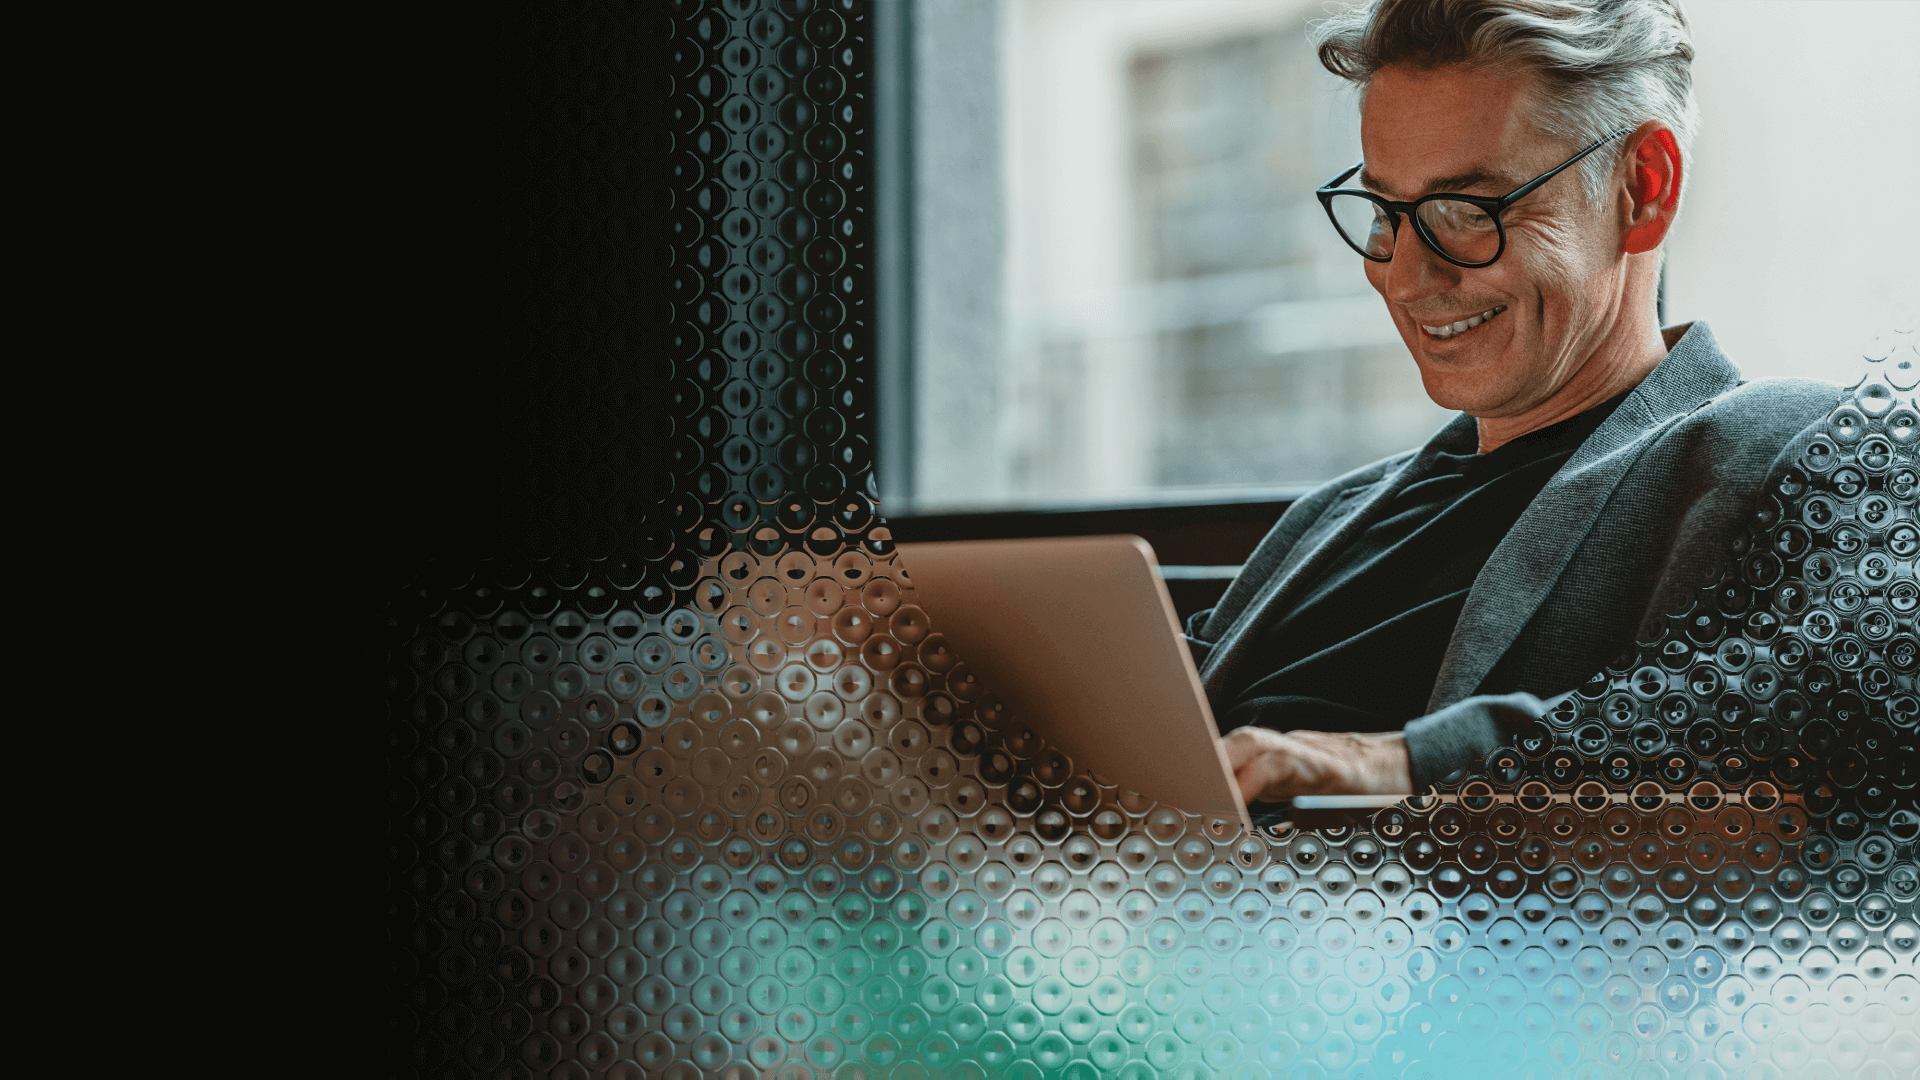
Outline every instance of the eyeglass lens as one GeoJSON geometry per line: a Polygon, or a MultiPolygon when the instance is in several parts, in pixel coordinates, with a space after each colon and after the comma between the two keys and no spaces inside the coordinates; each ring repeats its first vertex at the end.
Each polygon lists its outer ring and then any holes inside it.
{"type": "MultiPolygon", "coordinates": [[[[1416,211],[1427,234],[1446,255],[1465,263],[1483,263],[1495,258],[1500,248],[1499,230],[1492,215],[1482,208],[1471,203],[1447,199],[1436,199],[1421,203],[1416,211]]],[[[1340,194],[1331,198],[1332,218],[1342,234],[1355,249],[1374,258],[1389,258],[1394,254],[1396,235],[1391,216],[1375,202],[1359,196],[1340,194]]]]}

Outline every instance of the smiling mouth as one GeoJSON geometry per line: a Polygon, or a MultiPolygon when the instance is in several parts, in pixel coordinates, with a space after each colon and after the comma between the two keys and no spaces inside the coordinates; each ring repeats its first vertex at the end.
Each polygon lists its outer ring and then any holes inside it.
{"type": "Polygon", "coordinates": [[[1490,320],[1507,309],[1506,305],[1501,305],[1463,320],[1436,327],[1422,324],[1421,328],[1433,338],[1437,340],[1447,340],[1460,335],[1490,320]]]}

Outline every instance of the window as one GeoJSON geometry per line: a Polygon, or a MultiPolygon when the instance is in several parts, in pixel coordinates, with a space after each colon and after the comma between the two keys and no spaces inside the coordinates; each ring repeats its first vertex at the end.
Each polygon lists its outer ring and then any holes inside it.
{"type": "MultiPolygon", "coordinates": [[[[1322,70],[1303,39],[1317,4],[1238,0],[915,0],[900,6],[900,63],[882,68],[885,92],[910,122],[888,146],[904,191],[894,287],[910,313],[883,350],[881,380],[894,386],[878,476],[891,514],[970,508],[1268,501],[1427,439],[1448,417],[1431,402],[1360,262],[1329,229],[1312,189],[1360,156],[1355,95],[1322,70]]],[[[1835,163],[1869,163],[1891,192],[1920,172],[1915,140],[1889,140],[1884,118],[1920,112],[1920,77],[1899,52],[1919,31],[1916,5],[1820,4],[1749,5],[1694,1],[1696,87],[1703,114],[1686,208],[1669,243],[1668,322],[1705,318],[1749,375],[1840,375],[1875,330],[1914,321],[1916,215],[1900,214],[1871,230],[1832,228],[1839,216],[1805,201],[1830,183],[1835,163]],[[1780,153],[1781,141],[1819,130],[1818,153],[1780,153]]]]}

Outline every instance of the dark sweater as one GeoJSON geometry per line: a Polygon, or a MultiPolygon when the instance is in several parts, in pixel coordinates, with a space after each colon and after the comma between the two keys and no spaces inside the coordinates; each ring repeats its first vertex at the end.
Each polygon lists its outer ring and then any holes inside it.
{"type": "Polygon", "coordinates": [[[1215,719],[1223,732],[1246,724],[1283,730],[1394,731],[1427,712],[1428,700],[1466,596],[1489,556],[1548,480],[1624,399],[1624,393],[1592,409],[1509,442],[1486,454],[1439,453],[1429,474],[1397,493],[1382,515],[1329,564],[1317,583],[1263,634],[1243,670],[1247,681],[1223,694],[1232,703],[1215,719]]]}

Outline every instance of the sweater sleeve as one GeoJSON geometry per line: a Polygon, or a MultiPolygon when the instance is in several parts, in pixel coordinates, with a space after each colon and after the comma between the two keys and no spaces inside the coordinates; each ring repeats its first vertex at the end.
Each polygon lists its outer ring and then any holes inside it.
{"type": "Polygon", "coordinates": [[[1525,693],[1468,697],[1439,711],[1409,722],[1404,729],[1414,792],[1423,791],[1449,775],[1485,757],[1499,747],[1508,744],[1529,724],[1539,719],[1547,710],[1538,697],[1525,693]]]}
{"type": "Polygon", "coordinates": [[[1190,615],[1186,621],[1183,636],[1190,652],[1197,670],[1203,670],[1211,653],[1214,643],[1204,638],[1205,627],[1214,609],[1209,608],[1190,615]]]}

